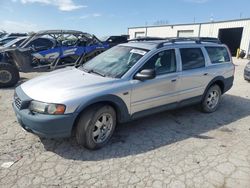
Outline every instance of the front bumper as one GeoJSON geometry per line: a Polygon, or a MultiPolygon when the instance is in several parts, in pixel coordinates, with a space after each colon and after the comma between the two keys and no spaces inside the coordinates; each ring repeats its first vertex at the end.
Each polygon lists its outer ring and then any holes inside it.
{"type": "Polygon", "coordinates": [[[244,79],[250,81],[250,69],[245,68],[244,73],[244,79]]]}
{"type": "MultiPolygon", "coordinates": [[[[19,123],[26,131],[31,132],[38,135],[42,137],[53,138],[70,137],[74,122],[77,116],[77,114],[54,115],[41,114],[37,113],[32,113],[28,108],[18,109],[16,104],[15,101],[12,105],[19,123]]],[[[18,95],[18,90],[16,90],[17,92],[18,97],[19,95],[23,96],[24,94],[20,89],[19,87],[19,92],[21,91],[22,92],[18,95]]]]}

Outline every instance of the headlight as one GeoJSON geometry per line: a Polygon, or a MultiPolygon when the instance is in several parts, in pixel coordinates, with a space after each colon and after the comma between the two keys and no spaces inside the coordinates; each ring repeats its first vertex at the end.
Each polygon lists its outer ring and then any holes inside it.
{"type": "Polygon", "coordinates": [[[66,110],[66,106],[61,104],[53,104],[45,103],[37,101],[31,101],[29,108],[31,111],[44,114],[50,114],[55,115],[64,114],[65,110],[66,110]]]}

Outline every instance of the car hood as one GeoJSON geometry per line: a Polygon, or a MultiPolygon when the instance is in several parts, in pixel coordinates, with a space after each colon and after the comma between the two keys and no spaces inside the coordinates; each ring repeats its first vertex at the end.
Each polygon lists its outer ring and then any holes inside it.
{"type": "Polygon", "coordinates": [[[90,95],[97,91],[102,90],[106,88],[112,84],[116,79],[104,77],[98,75],[92,74],[87,73],[83,71],[73,67],[66,67],[68,68],[61,69],[36,78],[30,80],[21,85],[22,90],[32,99],[44,102],[53,103],[59,103],[74,99],[75,98],[82,97],[85,95],[90,95]]]}

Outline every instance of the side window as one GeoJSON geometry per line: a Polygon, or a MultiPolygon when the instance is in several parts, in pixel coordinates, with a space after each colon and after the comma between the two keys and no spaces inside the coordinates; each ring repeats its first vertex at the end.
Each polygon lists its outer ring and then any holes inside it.
{"type": "Polygon", "coordinates": [[[166,50],[161,52],[160,52],[155,55],[149,59],[149,61],[145,63],[141,70],[144,69],[155,69],[157,75],[159,75],[169,73],[176,72],[176,61],[175,50],[166,50]]]}
{"type": "Polygon", "coordinates": [[[37,39],[36,39],[29,44],[29,46],[35,45],[34,46],[34,47],[40,49],[44,50],[52,48],[54,44],[53,43],[53,42],[48,39],[43,38],[39,38],[37,39]]]}
{"type": "Polygon", "coordinates": [[[215,64],[229,62],[230,60],[230,59],[227,49],[224,47],[206,47],[206,49],[207,51],[212,64],[215,64]]]}
{"type": "Polygon", "coordinates": [[[182,62],[182,70],[187,70],[194,69],[198,68],[205,67],[205,59],[201,49],[199,48],[182,48],[184,49],[180,49],[181,56],[182,62]]]}
{"type": "Polygon", "coordinates": [[[20,40],[14,44],[17,46],[18,46],[26,39],[22,39],[20,40]]]}

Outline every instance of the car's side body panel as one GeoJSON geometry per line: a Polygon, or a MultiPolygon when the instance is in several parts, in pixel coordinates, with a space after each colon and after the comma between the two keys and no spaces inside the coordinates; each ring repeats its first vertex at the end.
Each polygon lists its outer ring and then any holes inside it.
{"type": "Polygon", "coordinates": [[[176,87],[179,81],[178,78],[179,73],[177,72],[173,73],[164,75],[160,75],[155,78],[156,79],[149,80],[142,82],[137,80],[133,80],[132,83],[131,104],[131,114],[159,106],[172,103],[176,101],[178,101],[178,91],[176,87]]]}

